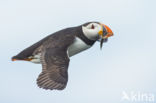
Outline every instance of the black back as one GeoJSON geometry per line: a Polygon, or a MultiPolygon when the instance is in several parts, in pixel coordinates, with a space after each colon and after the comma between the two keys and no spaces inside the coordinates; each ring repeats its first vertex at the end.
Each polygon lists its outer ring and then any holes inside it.
{"type": "MultiPolygon", "coordinates": [[[[45,42],[51,40],[49,39],[54,40],[59,40],[61,39],[57,39],[61,37],[61,38],[65,37],[72,38],[76,36],[83,40],[86,44],[91,45],[92,45],[96,42],[94,41],[89,39],[83,34],[82,29],[82,24],[81,26],[68,28],[61,30],[52,34],[48,36],[36,43],[29,47],[25,49],[15,56],[12,57],[12,59],[16,59],[21,60],[27,59],[28,57],[33,56],[34,51],[38,48],[42,46],[45,42]],[[67,36],[64,35],[69,35],[67,36]],[[51,39],[52,38],[54,39],[51,39]]],[[[70,39],[63,39],[63,41],[59,41],[61,46],[61,43],[65,42],[69,42],[68,40],[70,39]]],[[[52,44],[50,45],[54,45],[56,44],[52,44]]]]}

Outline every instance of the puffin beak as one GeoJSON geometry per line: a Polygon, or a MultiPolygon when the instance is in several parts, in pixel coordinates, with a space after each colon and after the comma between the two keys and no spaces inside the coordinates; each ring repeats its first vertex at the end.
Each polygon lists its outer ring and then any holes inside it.
{"type": "Polygon", "coordinates": [[[101,24],[101,29],[98,34],[99,34],[99,35],[101,39],[100,43],[100,47],[102,50],[102,47],[103,43],[107,41],[108,37],[110,37],[114,35],[111,29],[107,26],[103,24],[101,24]]]}

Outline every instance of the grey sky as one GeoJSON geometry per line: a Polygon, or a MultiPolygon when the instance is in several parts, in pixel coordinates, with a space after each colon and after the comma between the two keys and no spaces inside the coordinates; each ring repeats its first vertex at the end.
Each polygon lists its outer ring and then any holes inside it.
{"type": "Polygon", "coordinates": [[[93,103],[97,102],[100,103],[121,103],[121,95],[122,91],[136,91],[149,92],[155,94],[156,99],[156,75],[156,54],[156,36],[155,29],[156,25],[155,0],[76,0],[36,0],[0,0],[0,39],[1,49],[0,53],[1,59],[0,79],[1,83],[0,88],[0,103],[44,103],[42,102],[51,103],[58,103],[62,102],[67,103],[84,103],[88,102],[93,103]],[[82,53],[71,58],[69,70],[69,81],[66,89],[62,91],[48,91],[38,88],[36,84],[36,79],[41,70],[41,65],[38,65],[26,62],[14,62],[10,61],[12,56],[46,36],[54,32],[64,28],[80,25],[89,21],[99,21],[109,26],[114,31],[114,37],[110,38],[108,42],[104,46],[102,52],[98,42],[90,49],[82,53]]]}

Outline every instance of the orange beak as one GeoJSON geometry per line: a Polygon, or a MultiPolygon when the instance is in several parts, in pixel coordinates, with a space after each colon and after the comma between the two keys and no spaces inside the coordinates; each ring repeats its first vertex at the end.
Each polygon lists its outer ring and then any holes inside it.
{"type": "Polygon", "coordinates": [[[101,24],[102,29],[99,31],[99,35],[104,39],[110,37],[114,35],[112,31],[107,25],[101,24]]]}
{"type": "Polygon", "coordinates": [[[99,34],[101,38],[100,47],[102,50],[102,46],[105,41],[107,41],[107,38],[113,36],[113,33],[111,29],[107,26],[103,24],[101,24],[101,28],[103,28],[99,31],[98,35],[99,34]]]}

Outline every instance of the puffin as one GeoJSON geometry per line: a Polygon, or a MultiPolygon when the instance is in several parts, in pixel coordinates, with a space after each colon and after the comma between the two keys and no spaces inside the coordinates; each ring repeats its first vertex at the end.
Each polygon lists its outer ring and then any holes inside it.
{"type": "Polygon", "coordinates": [[[113,33],[111,29],[106,25],[102,23],[98,22],[88,22],[81,25],[74,27],[65,28],[65,29],[58,31],[44,38],[36,43],[25,49],[18,54],[12,57],[12,61],[22,60],[23,61],[28,61],[33,63],[42,64],[42,71],[39,75],[37,79],[37,83],[38,87],[48,90],[62,90],[67,86],[68,78],[68,68],[70,60],[70,56],[71,57],[79,53],[88,49],[93,46],[96,41],[100,41],[100,47],[102,50],[102,46],[104,42],[107,42],[109,37],[113,36],[113,33]]]}

